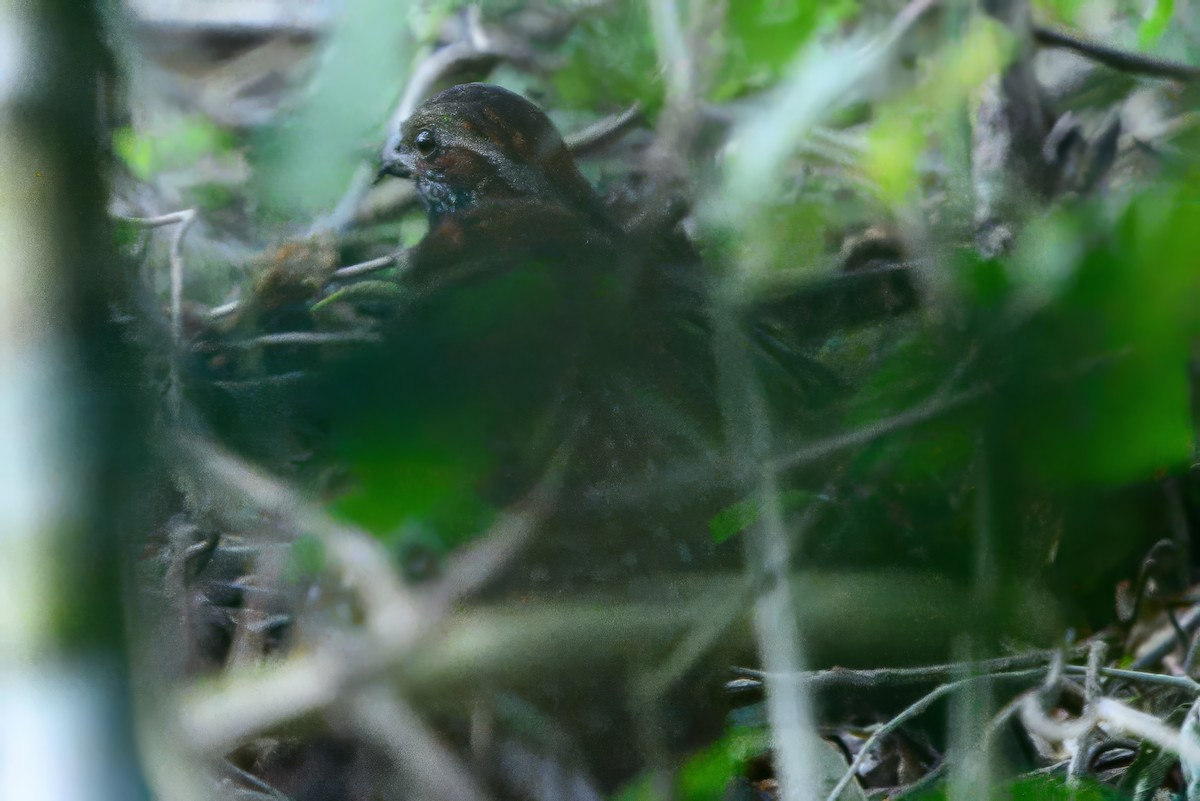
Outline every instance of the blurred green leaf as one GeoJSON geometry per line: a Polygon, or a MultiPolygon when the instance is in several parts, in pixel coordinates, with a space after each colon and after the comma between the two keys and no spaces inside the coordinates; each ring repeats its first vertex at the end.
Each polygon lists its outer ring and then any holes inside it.
{"type": "Polygon", "coordinates": [[[302,535],[295,540],[289,551],[289,558],[288,573],[290,578],[295,579],[319,575],[325,567],[327,555],[323,542],[315,536],[309,535],[302,535]]]}
{"type": "Polygon", "coordinates": [[[868,140],[868,150],[864,166],[867,173],[878,185],[885,199],[893,203],[901,203],[910,200],[910,196],[919,186],[918,162],[926,147],[925,141],[927,125],[926,115],[920,113],[914,114],[911,107],[903,109],[897,104],[886,109],[872,130],[868,140]]]}
{"type": "Polygon", "coordinates": [[[1012,47],[1012,38],[1003,27],[987,18],[981,17],[973,21],[961,41],[949,41],[928,57],[919,85],[881,104],[869,136],[863,166],[867,174],[879,187],[885,200],[892,204],[913,203],[921,186],[920,163],[929,150],[929,134],[939,116],[957,113],[987,80],[1002,69],[1012,47]]]}
{"type": "Polygon", "coordinates": [[[1138,47],[1144,49],[1152,48],[1159,40],[1169,27],[1174,13],[1174,0],[1155,0],[1154,4],[1138,29],[1138,47]]]}
{"type": "Polygon", "coordinates": [[[364,142],[383,139],[379,126],[402,87],[407,39],[407,12],[411,3],[382,0],[361,0],[347,4],[330,39],[304,106],[277,126],[259,131],[252,153],[263,200],[275,214],[311,214],[320,209],[329,209],[346,190],[355,171],[362,164],[361,151],[364,142]]]}
{"type": "Polygon", "coordinates": [[[746,0],[729,5],[725,21],[725,60],[716,74],[720,77],[712,92],[714,100],[726,100],[769,85],[777,80],[799,51],[819,31],[851,17],[859,11],[858,0],[834,0],[830,2],[816,3],[805,0],[746,0]]]}
{"type": "Polygon", "coordinates": [[[188,192],[201,211],[214,211],[232,206],[238,202],[239,194],[231,187],[222,183],[209,182],[190,187],[188,192]]]}
{"type": "Polygon", "coordinates": [[[1067,25],[1076,26],[1079,21],[1079,10],[1085,6],[1087,0],[1034,0],[1033,5],[1046,18],[1067,25]]]}
{"type": "Polygon", "coordinates": [[[744,261],[769,265],[777,269],[818,272],[825,265],[821,258],[827,249],[827,236],[830,220],[839,210],[823,199],[830,188],[817,181],[818,185],[798,198],[764,208],[759,216],[748,221],[744,236],[740,238],[741,252],[739,258],[744,261]]]}
{"type": "Polygon", "coordinates": [[[718,544],[724,542],[748,528],[759,518],[759,510],[757,502],[753,498],[738,503],[726,508],[711,519],[709,524],[711,537],[718,544]]]}
{"type": "Polygon", "coordinates": [[[1022,307],[1036,309],[1054,301],[1068,288],[1086,247],[1079,212],[1060,210],[1032,219],[1018,240],[1008,273],[1013,280],[1014,301],[1022,307]]]}
{"type": "Polygon", "coordinates": [[[113,134],[113,148],[117,155],[138,179],[148,180],[160,172],[192,168],[201,157],[228,152],[235,144],[235,136],[199,114],[175,119],[171,125],[159,130],[139,133],[128,127],[117,129],[113,134]]]}
{"type": "Polygon", "coordinates": [[[1192,453],[1192,425],[1187,364],[1190,337],[1195,331],[1196,272],[1188,233],[1200,226],[1197,203],[1171,192],[1137,199],[1112,223],[1092,219],[1093,230],[1113,230],[1090,244],[1059,301],[1046,309],[1015,342],[1021,372],[1015,376],[1011,421],[1030,474],[1055,483],[1092,482],[1109,483],[1146,477],[1155,471],[1185,462],[1192,453]]]}
{"type": "Polygon", "coordinates": [[[134,176],[142,180],[146,180],[153,175],[154,157],[150,141],[146,138],[138,136],[132,128],[120,128],[113,133],[113,147],[116,154],[126,165],[134,176]]]}
{"type": "Polygon", "coordinates": [[[659,74],[656,52],[648,18],[641,4],[621,2],[613,4],[582,20],[559,50],[564,63],[554,74],[554,86],[563,106],[593,111],[626,107],[636,100],[651,117],[661,107],[664,89],[659,74]]]}
{"type": "MultiPolygon", "coordinates": [[[[759,499],[751,498],[727,507],[712,518],[709,523],[710,533],[714,542],[720,544],[751,527],[761,518],[761,505],[759,499]]],[[[802,509],[819,497],[812,492],[801,490],[789,490],[780,494],[779,503],[781,513],[787,513],[802,509]]]]}
{"type": "MultiPolygon", "coordinates": [[[[677,775],[677,788],[680,801],[707,801],[711,799],[724,797],[730,781],[739,776],[745,761],[766,752],[770,743],[768,731],[759,729],[737,728],[729,732],[710,747],[689,758],[680,769],[677,775]]],[[[652,777],[643,777],[632,783],[613,797],[615,801],[653,801],[657,798],[652,777]]]]}
{"type": "MultiPolygon", "coordinates": [[[[750,760],[767,754],[771,745],[770,733],[767,729],[738,727],[731,730],[711,747],[691,757],[679,770],[677,776],[677,797],[682,801],[706,801],[730,797],[732,784],[738,781],[745,783],[746,763],[750,760]]],[[[842,752],[835,744],[818,739],[815,743],[817,762],[819,797],[823,798],[831,791],[849,766],[842,752]]],[[[614,797],[614,801],[654,801],[659,798],[651,778],[645,777],[628,786],[614,797]]],[[[838,797],[840,801],[860,801],[866,797],[857,782],[852,782],[838,797]]]]}
{"type": "Polygon", "coordinates": [[[140,224],[117,218],[113,220],[113,231],[115,243],[117,247],[123,249],[131,247],[137,243],[141,238],[144,230],[140,224]]]}
{"type": "Polygon", "coordinates": [[[352,463],[353,487],[333,504],[332,512],[392,542],[407,526],[420,525],[447,551],[483,532],[491,521],[494,511],[479,495],[479,487],[486,478],[489,464],[476,439],[469,436],[447,440],[431,437],[423,441],[416,434],[409,441],[398,441],[380,430],[378,442],[358,442],[345,450],[352,463]]]}

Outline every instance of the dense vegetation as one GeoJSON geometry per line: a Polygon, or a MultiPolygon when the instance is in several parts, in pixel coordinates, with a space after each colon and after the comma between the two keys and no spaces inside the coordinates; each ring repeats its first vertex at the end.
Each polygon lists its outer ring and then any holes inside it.
{"type": "Polygon", "coordinates": [[[1197,766],[1193,528],[1200,523],[1193,394],[1199,216],[1193,87],[1199,61],[1195,10],[1183,3],[887,0],[495,3],[356,1],[341,14],[301,21],[231,19],[113,26],[122,79],[110,99],[113,210],[119,249],[141,268],[118,317],[143,355],[158,454],[134,541],[137,674],[169,744],[146,751],[164,795],[217,781],[241,795],[278,798],[820,798],[837,796],[1194,797],[1197,766]],[[464,81],[495,82],[533,100],[553,121],[604,204],[595,221],[541,199],[498,218],[518,233],[444,258],[410,181],[372,182],[384,144],[425,99],[464,81]],[[448,264],[482,280],[438,283],[448,264]]]}

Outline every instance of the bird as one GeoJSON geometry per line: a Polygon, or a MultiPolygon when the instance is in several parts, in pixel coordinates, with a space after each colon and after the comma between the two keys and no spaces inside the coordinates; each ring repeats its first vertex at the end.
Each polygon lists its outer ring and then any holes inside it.
{"type": "MultiPolygon", "coordinates": [[[[697,253],[672,226],[650,233],[617,218],[584,176],[553,123],[534,103],[498,85],[471,83],[448,88],[419,107],[384,146],[380,174],[414,181],[430,227],[409,254],[402,282],[410,295],[400,308],[365,381],[355,379],[357,411],[337,415],[341,419],[378,420],[382,415],[362,408],[386,409],[397,437],[446,467],[472,461],[472,485],[457,488],[500,507],[527,492],[566,441],[575,443],[563,493],[574,496],[560,514],[618,529],[630,516],[608,507],[584,513],[585,498],[632,476],[652,474],[679,460],[719,462],[721,428],[709,327],[704,266],[697,253]]],[[[627,526],[620,536],[575,538],[572,558],[555,557],[555,569],[531,571],[550,576],[568,562],[580,580],[607,581],[636,561],[641,569],[664,564],[635,532],[645,526],[627,526]],[[626,552],[634,540],[640,545],[636,560],[626,552]]],[[[642,515],[654,519],[663,552],[680,553],[683,563],[711,548],[704,541],[681,547],[660,515],[642,515]]],[[[380,442],[378,430],[363,438],[380,442]]]]}
{"type": "MultiPolygon", "coordinates": [[[[583,537],[542,537],[548,547],[524,560],[525,573],[546,586],[606,585],[657,569],[737,566],[740,546],[715,544],[708,532],[712,516],[746,495],[731,462],[714,351],[712,289],[718,268],[703,258],[681,225],[687,203],[650,198],[647,208],[619,214],[589,183],[549,117],[528,98],[490,83],[453,86],[423,103],[389,138],[380,157],[379,175],[413,181],[428,222],[428,232],[405,255],[379,346],[339,349],[335,358],[304,363],[304,377],[279,388],[291,413],[278,425],[260,413],[243,426],[260,439],[277,428],[303,431],[299,447],[283,437],[301,472],[339,475],[332,501],[337,511],[404,550],[411,541],[448,551],[484,530],[497,513],[531,492],[558,454],[571,450],[550,529],[595,532],[583,537]]],[[[767,297],[740,320],[744,343],[780,434],[799,442],[814,429],[841,389],[836,373],[809,355],[804,346],[823,327],[862,311],[832,284],[767,297]]],[[[502,584],[510,590],[522,579],[508,575],[502,584]]]]}
{"type": "MultiPolygon", "coordinates": [[[[636,477],[644,488],[681,463],[703,465],[702,474],[721,465],[723,433],[706,299],[706,266],[673,224],[632,226],[611,211],[580,170],[553,123],[532,101],[496,85],[474,83],[450,88],[422,104],[388,141],[382,154],[380,174],[413,181],[429,222],[428,232],[408,254],[401,282],[406,292],[378,347],[332,386],[355,388],[339,394],[336,436],[357,465],[357,489],[338,502],[339,510],[384,530],[430,531],[446,545],[460,542],[486,527],[490,512],[521,501],[567,453],[550,507],[521,555],[474,594],[472,602],[553,601],[597,593],[625,600],[671,590],[671,578],[740,563],[740,543],[713,541],[707,522],[734,494],[705,484],[650,501],[630,501],[618,487],[636,477]]],[[[589,766],[597,785],[611,791],[638,770],[640,745],[623,735],[633,724],[610,700],[621,691],[622,676],[606,668],[586,677],[541,682],[521,697],[557,717],[583,753],[606,755],[589,766]]],[[[703,740],[718,731],[724,716],[717,703],[692,703],[705,714],[680,715],[678,738],[703,740]]]]}
{"type": "MultiPolygon", "coordinates": [[[[659,202],[645,213],[624,216],[610,208],[582,172],[555,126],[537,104],[498,85],[471,83],[449,88],[425,102],[388,138],[380,158],[379,175],[413,181],[428,222],[428,232],[405,255],[380,340],[313,368],[311,381],[286,386],[289,404],[303,411],[315,462],[336,465],[346,477],[328,503],[335,514],[375,533],[393,548],[407,576],[420,579],[410,562],[427,562],[487,530],[499,513],[526,497],[556,465],[560,473],[553,499],[521,555],[476,591],[471,602],[549,601],[582,595],[676,602],[696,572],[741,570],[743,547],[736,538],[720,541],[709,532],[714,516],[745,499],[747,489],[732,475],[716,360],[711,295],[716,272],[680,228],[687,204],[659,202]]],[[[839,390],[838,378],[799,346],[811,333],[802,298],[777,296],[739,321],[750,357],[784,428],[800,434],[812,430],[839,390]]],[[[600,670],[548,679],[524,693],[563,722],[582,753],[597,756],[590,768],[599,788],[611,792],[638,770],[642,755],[629,710],[612,708],[629,678],[622,671],[600,670]]],[[[719,732],[725,711],[713,695],[721,685],[702,670],[705,688],[680,703],[667,733],[675,746],[694,747],[719,732]]],[[[825,308],[837,299],[828,290],[815,296],[825,308]]]]}

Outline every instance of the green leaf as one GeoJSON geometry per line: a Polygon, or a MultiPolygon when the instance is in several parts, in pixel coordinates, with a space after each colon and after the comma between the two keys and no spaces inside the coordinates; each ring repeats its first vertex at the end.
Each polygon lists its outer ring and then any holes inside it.
{"type": "Polygon", "coordinates": [[[254,178],[260,182],[261,196],[270,215],[307,214],[333,206],[346,189],[356,169],[363,165],[360,149],[364,139],[383,136],[377,130],[394,100],[398,77],[404,74],[403,63],[407,40],[407,13],[415,3],[362,0],[347,4],[325,46],[325,55],[305,97],[306,103],[280,125],[260,132],[249,155],[255,163],[254,178]]]}
{"type": "Polygon", "coordinates": [[[663,103],[663,85],[660,79],[656,52],[648,18],[640,4],[616,3],[608,6],[607,10],[584,19],[573,31],[560,50],[564,63],[554,74],[554,86],[563,107],[595,111],[599,109],[625,107],[636,100],[651,117],[663,103]]]}
{"type": "Polygon", "coordinates": [[[294,541],[290,550],[290,558],[288,568],[289,577],[295,579],[316,575],[324,569],[327,557],[324,543],[313,535],[302,535],[294,541]]]}
{"type": "Polygon", "coordinates": [[[1086,0],[1034,0],[1033,6],[1047,18],[1064,24],[1074,26],[1079,22],[1079,10],[1085,6],[1086,0]]]}
{"type": "MultiPolygon", "coordinates": [[[[759,499],[751,498],[729,506],[710,519],[709,528],[713,541],[718,544],[722,543],[751,527],[761,518],[761,508],[759,499]]],[[[819,496],[804,490],[789,490],[780,494],[779,500],[781,512],[786,513],[802,509],[819,496]]]]}
{"type": "Polygon", "coordinates": [[[114,239],[117,247],[122,249],[129,248],[136,244],[141,238],[145,229],[137,223],[131,222],[117,218],[113,223],[113,229],[114,239]]]}
{"type": "MultiPolygon", "coordinates": [[[[731,784],[738,779],[744,782],[745,765],[749,760],[766,755],[771,745],[771,734],[767,729],[738,727],[727,733],[711,747],[695,754],[684,763],[677,775],[677,797],[682,801],[706,801],[729,797],[731,784]]],[[[819,789],[818,797],[827,797],[849,766],[840,749],[828,740],[816,741],[817,770],[816,785],[819,789]]],[[[615,796],[615,801],[653,801],[658,798],[652,777],[647,776],[636,780],[615,796]]],[[[839,796],[839,801],[862,801],[866,797],[857,782],[851,782],[839,796]]]]}
{"type": "Polygon", "coordinates": [[[731,3],[725,19],[725,62],[717,73],[722,79],[714,88],[713,100],[726,100],[769,85],[776,80],[817,31],[852,17],[860,9],[857,0],[839,0],[817,3],[806,0],[745,0],[745,2],[731,3]]]}
{"type": "Polygon", "coordinates": [[[1190,339],[1197,327],[1194,305],[1198,285],[1189,233],[1200,227],[1198,204],[1164,191],[1160,196],[1139,198],[1113,222],[1092,209],[1080,229],[1101,232],[1081,257],[1059,299],[1049,306],[1015,339],[1013,395],[1009,408],[1010,434],[1019,447],[1029,474],[1058,485],[1085,482],[1111,483],[1148,477],[1156,471],[1184,463],[1192,454],[1191,389],[1187,370],[1190,339]]]}
{"type": "Polygon", "coordinates": [[[135,177],[141,180],[148,180],[153,174],[154,157],[151,143],[149,139],[141,137],[131,128],[125,127],[116,130],[113,134],[113,148],[115,153],[126,165],[135,177]]]}
{"type": "Polygon", "coordinates": [[[1172,20],[1174,9],[1174,0],[1156,0],[1149,13],[1138,28],[1138,47],[1142,49],[1152,48],[1167,30],[1172,20]]]}
{"type": "Polygon", "coordinates": [[[128,127],[119,129],[113,133],[113,147],[115,152],[138,179],[146,180],[163,171],[189,169],[203,157],[227,152],[236,144],[233,135],[202,115],[193,115],[176,120],[159,130],[140,132],[128,127]]]}
{"type": "Polygon", "coordinates": [[[384,420],[368,420],[342,448],[353,480],[352,488],[333,504],[332,510],[341,517],[386,538],[415,524],[430,530],[446,551],[484,531],[496,511],[479,495],[479,486],[487,479],[492,465],[482,447],[485,434],[476,426],[451,414],[442,419],[428,419],[423,427],[401,423],[390,428],[384,420]]]}
{"type": "Polygon", "coordinates": [[[710,520],[709,526],[711,536],[714,542],[720,544],[745,530],[755,523],[759,517],[758,503],[752,499],[748,499],[732,505],[721,511],[710,520]]]}
{"type": "MultiPolygon", "coordinates": [[[[770,745],[769,734],[761,729],[735,728],[707,749],[695,754],[686,761],[677,774],[678,797],[683,801],[707,801],[711,799],[724,797],[730,781],[739,776],[744,762],[767,751],[770,745]]],[[[628,785],[614,797],[614,801],[652,801],[658,798],[652,777],[645,775],[628,785]]]]}

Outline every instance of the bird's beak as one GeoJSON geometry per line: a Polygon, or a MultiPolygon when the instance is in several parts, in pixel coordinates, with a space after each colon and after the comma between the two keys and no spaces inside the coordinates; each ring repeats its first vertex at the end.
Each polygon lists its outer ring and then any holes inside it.
{"type": "Polygon", "coordinates": [[[389,142],[382,155],[380,166],[376,175],[374,183],[377,184],[389,176],[409,179],[415,177],[415,155],[406,147],[389,142]]]}

